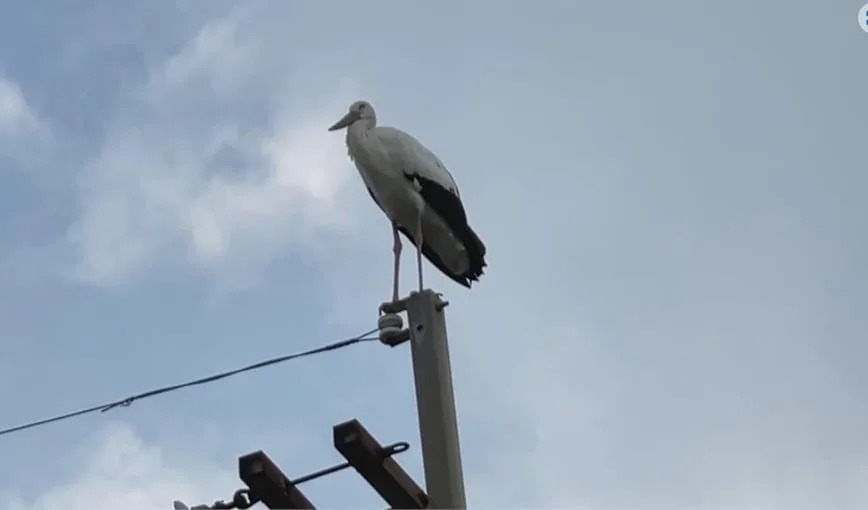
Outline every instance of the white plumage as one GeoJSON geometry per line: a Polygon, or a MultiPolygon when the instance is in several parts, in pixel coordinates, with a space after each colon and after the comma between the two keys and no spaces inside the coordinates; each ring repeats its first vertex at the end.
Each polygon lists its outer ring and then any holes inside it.
{"type": "Polygon", "coordinates": [[[469,225],[456,182],[440,159],[412,136],[398,129],[376,126],[376,114],[369,102],[357,101],[350,106],[348,113],[331,127],[330,131],[347,128],[346,141],[350,158],[355,164],[371,196],[393,224],[394,256],[393,300],[398,300],[398,275],[401,246],[399,231],[416,244],[419,281],[419,290],[423,289],[421,259],[422,254],[443,273],[461,285],[468,287],[482,275],[485,265],[485,246],[469,225]]]}

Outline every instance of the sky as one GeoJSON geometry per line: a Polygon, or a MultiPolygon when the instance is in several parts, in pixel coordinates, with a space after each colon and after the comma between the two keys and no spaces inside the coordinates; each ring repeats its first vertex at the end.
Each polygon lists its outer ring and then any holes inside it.
{"type": "MultiPolygon", "coordinates": [[[[354,336],[375,326],[378,306],[391,294],[391,232],[347,156],[343,134],[326,131],[359,98],[373,103],[380,123],[406,129],[439,155],[458,181],[471,224],[488,247],[486,274],[468,291],[425,265],[426,284],[444,293],[468,503],[471,507],[694,510],[853,509],[868,507],[868,313],[868,209],[865,165],[868,34],[858,29],[859,1],[628,2],[414,3],[391,1],[313,3],[268,1],[0,2],[0,429],[354,336]]],[[[397,461],[421,484],[423,480],[409,347],[391,349],[373,341],[121,407],[0,437],[0,509],[156,510],[228,499],[238,487],[237,457],[261,448],[292,478],[342,461],[331,445],[331,426],[358,417],[382,443],[410,442],[397,461]]],[[[304,484],[301,489],[320,508],[381,508],[385,503],[352,471],[304,484]]],[[[414,256],[405,244],[401,286],[404,295],[414,288],[414,256]]]]}

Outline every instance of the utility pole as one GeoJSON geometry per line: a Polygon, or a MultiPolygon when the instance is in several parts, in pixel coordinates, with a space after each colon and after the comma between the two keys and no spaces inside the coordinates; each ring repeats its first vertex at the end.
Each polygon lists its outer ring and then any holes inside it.
{"type": "MultiPolygon", "coordinates": [[[[438,294],[428,288],[420,292],[413,292],[406,298],[396,303],[384,303],[380,309],[388,315],[381,316],[381,325],[398,325],[392,320],[400,318],[393,315],[406,310],[408,315],[409,332],[426,487],[426,491],[430,499],[430,508],[465,509],[466,505],[459,441],[457,418],[455,406],[444,309],[448,303],[442,300],[438,294]]],[[[394,345],[407,337],[403,332],[394,331],[395,342],[391,342],[385,337],[381,337],[385,344],[394,345]]]]}

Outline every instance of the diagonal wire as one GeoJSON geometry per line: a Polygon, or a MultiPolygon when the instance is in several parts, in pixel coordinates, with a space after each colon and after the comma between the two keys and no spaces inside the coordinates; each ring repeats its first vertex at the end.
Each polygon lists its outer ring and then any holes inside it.
{"type": "Polygon", "coordinates": [[[357,336],[305,351],[273,358],[235,369],[183,383],[167,386],[137,394],[123,399],[60,415],[1,430],[0,436],[39,426],[48,424],[99,411],[104,412],[120,407],[128,407],[135,401],[144,399],[190,387],[209,383],[245,372],[251,371],[292,360],[344,348],[359,343],[379,340],[378,337],[369,337],[379,329],[375,328],[357,336]]]}

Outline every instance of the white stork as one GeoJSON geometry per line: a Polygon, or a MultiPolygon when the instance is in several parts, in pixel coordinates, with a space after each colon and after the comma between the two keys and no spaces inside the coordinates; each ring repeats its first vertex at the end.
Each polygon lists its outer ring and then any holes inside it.
{"type": "Polygon", "coordinates": [[[351,105],[347,114],[330,127],[329,131],[347,128],[346,141],[350,158],[355,164],[372,198],[391,221],[394,241],[393,301],[398,301],[398,279],[401,245],[399,231],[415,244],[417,251],[419,290],[423,289],[421,258],[423,254],[430,262],[451,279],[468,288],[484,273],[486,247],[468,224],[466,214],[455,181],[439,158],[412,136],[396,128],[376,126],[376,114],[371,104],[365,101],[357,101],[351,105]]]}

